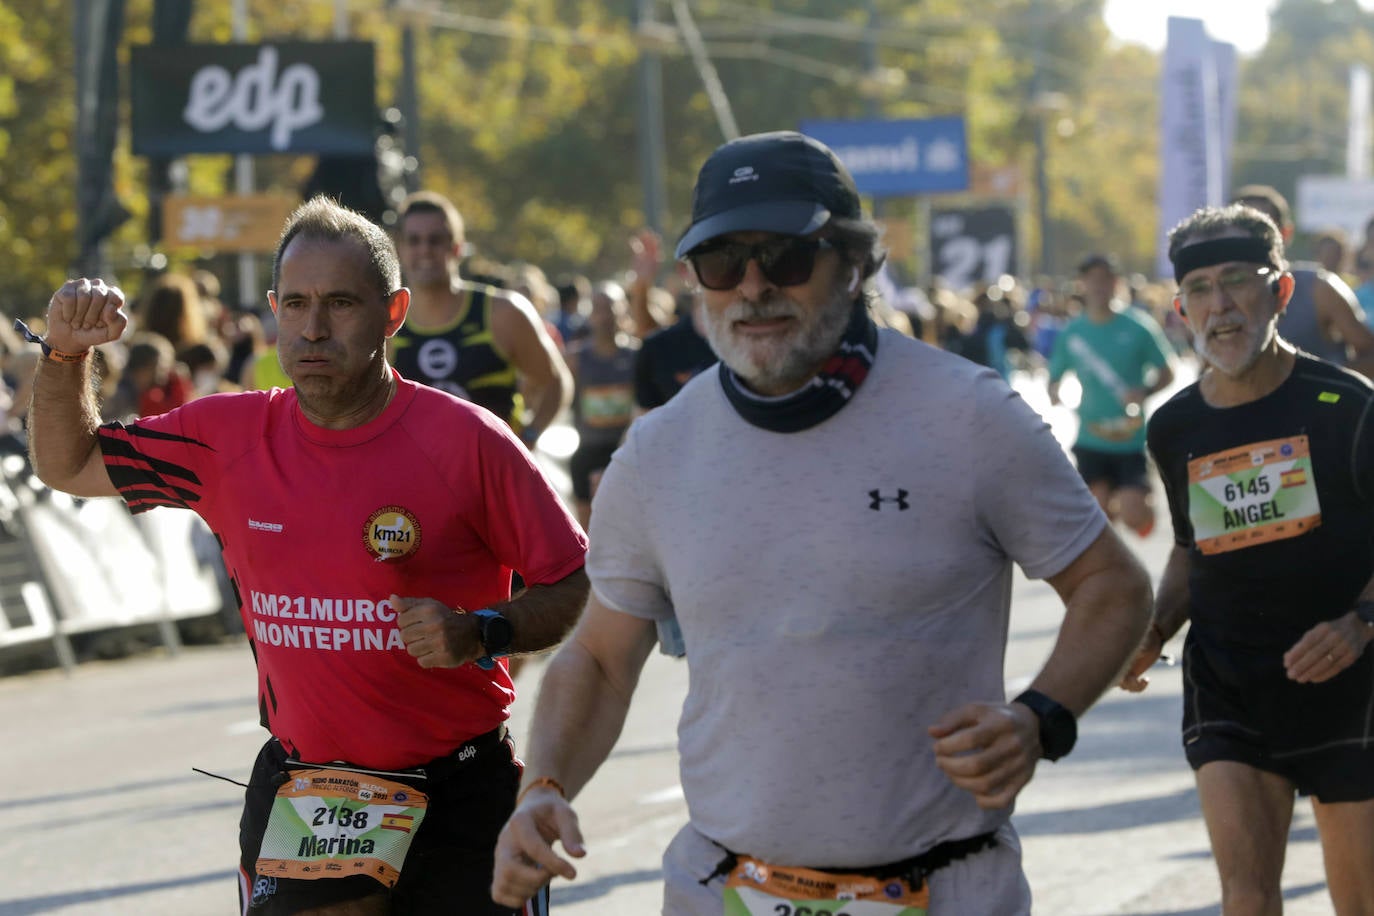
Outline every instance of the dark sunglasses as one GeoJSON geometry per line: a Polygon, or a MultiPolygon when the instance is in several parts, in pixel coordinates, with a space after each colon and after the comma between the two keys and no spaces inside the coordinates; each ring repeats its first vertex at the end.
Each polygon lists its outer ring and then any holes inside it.
{"type": "Polygon", "coordinates": [[[749,260],[755,261],[769,282],[779,287],[794,286],[806,283],[811,277],[819,251],[835,247],[825,239],[783,237],[752,244],[733,242],[709,243],[694,250],[687,255],[702,286],[710,290],[723,291],[736,288],[744,278],[749,260]]]}

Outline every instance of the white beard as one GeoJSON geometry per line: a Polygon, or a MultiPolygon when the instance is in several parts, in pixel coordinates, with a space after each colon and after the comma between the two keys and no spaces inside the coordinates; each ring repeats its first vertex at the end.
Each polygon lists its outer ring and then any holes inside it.
{"type": "Polygon", "coordinates": [[[1240,377],[1253,366],[1276,332],[1277,315],[1262,325],[1256,325],[1250,321],[1244,321],[1240,334],[1248,338],[1248,344],[1237,354],[1234,342],[1227,344],[1227,353],[1219,353],[1210,340],[1210,331],[1223,321],[1209,321],[1208,326],[1194,333],[1193,340],[1194,350],[1207,365],[1228,378],[1240,377]]]}
{"type": "Polygon", "coordinates": [[[712,349],[725,365],[754,391],[775,394],[789,393],[802,387],[837,349],[850,320],[854,304],[847,294],[838,294],[829,306],[810,315],[794,301],[780,295],[762,304],[737,300],[721,312],[713,312],[698,299],[699,324],[712,349]],[[734,330],[734,323],[743,320],[758,320],[785,315],[797,320],[796,326],[787,334],[756,340],[734,330]]]}

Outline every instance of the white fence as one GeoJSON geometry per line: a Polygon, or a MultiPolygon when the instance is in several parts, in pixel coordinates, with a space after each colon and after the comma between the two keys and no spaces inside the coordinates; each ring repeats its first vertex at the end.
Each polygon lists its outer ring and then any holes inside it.
{"type": "Polygon", "coordinates": [[[13,454],[0,460],[0,606],[0,650],[48,642],[61,666],[69,668],[77,662],[69,640],[77,634],[154,624],[165,647],[174,652],[180,644],[175,621],[220,614],[222,600],[213,564],[197,556],[193,538],[206,533],[200,519],[189,511],[166,509],[134,516],[115,498],[80,500],[48,490],[29,477],[23,458],[13,454]]]}

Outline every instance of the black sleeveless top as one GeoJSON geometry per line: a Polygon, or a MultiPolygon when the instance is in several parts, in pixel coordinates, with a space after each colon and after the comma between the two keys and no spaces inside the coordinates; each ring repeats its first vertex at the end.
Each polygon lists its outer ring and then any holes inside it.
{"type": "Polygon", "coordinates": [[[492,338],[490,315],[495,288],[464,282],[460,287],[463,303],[455,319],[445,326],[424,328],[414,326],[408,321],[392,339],[391,362],[403,377],[451,393],[484,407],[512,425],[516,419],[516,371],[505,355],[497,349],[492,338]]]}

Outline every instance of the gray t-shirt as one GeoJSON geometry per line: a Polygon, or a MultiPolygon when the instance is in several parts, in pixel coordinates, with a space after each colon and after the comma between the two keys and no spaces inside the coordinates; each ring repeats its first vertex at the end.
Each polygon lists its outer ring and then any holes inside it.
{"type": "Polygon", "coordinates": [[[728,404],[716,372],[696,377],[668,404],[636,422],[606,472],[594,503],[587,568],[597,595],[609,608],[655,620],[676,613],[685,638],[691,678],[679,725],[681,777],[692,825],[729,849],[783,865],[870,866],[916,855],[940,842],[990,831],[1007,821],[1009,811],[983,811],[936,768],[927,728],[943,714],[969,701],[1002,702],[1013,560],[1035,579],[1058,573],[1092,543],[1107,522],[1043,420],[990,369],[883,330],[874,368],[851,402],[829,420],[799,433],[779,434],[750,425],[728,404]]]}

